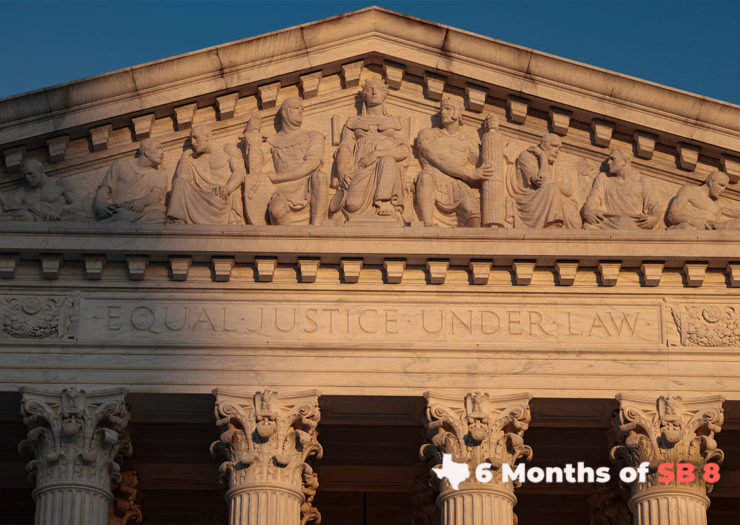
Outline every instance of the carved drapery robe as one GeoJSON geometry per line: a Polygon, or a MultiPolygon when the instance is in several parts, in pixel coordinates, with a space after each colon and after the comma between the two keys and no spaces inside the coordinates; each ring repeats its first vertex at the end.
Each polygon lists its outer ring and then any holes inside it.
{"type": "Polygon", "coordinates": [[[615,176],[610,176],[603,172],[598,174],[587,198],[587,203],[594,209],[605,216],[605,220],[597,224],[584,223],[584,229],[638,229],[637,219],[641,214],[656,215],[659,209],[654,190],[648,179],[636,173],[630,178],[625,179],[615,176]]]}
{"type": "Polygon", "coordinates": [[[167,182],[163,172],[152,168],[140,168],[134,159],[120,159],[111,164],[99,188],[108,187],[110,196],[110,202],[119,205],[118,211],[103,221],[108,222],[157,223],[163,223],[165,218],[165,207],[164,203],[167,187],[167,182]],[[147,198],[151,193],[157,193],[157,203],[146,206],[141,212],[135,212],[126,206],[127,202],[147,198]]]}
{"type": "MultiPolygon", "coordinates": [[[[422,168],[422,175],[433,176],[435,185],[434,196],[437,208],[445,214],[457,213],[459,223],[465,225],[471,218],[480,217],[480,198],[470,185],[464,181],[449,175],[438,168],[421,155],[420,160],[422,168]]],[[[418,143],[439,151],[444,151],[448,161],[458,166],[474,169],[478,161],[479,149],[478,141],[474,137],[460,131],[453,136],[439,128],[431,128],[420,131],[417,139],[418,143]]]]}
{"type": "MultiPolygon", "coordinates": [[[[403,173],[399,162],[390,157],[381,157],[366,167],[361,167],[358,161],[368,154],[380,150],[389,150],[404,145],[401,140],[402,124],[398,116],[382,115],[384,116],[361,116],[350,118],[343,129],[339,148],[350,148],[354,161],[354,165],[344,200],[344,210],[349,216],[372,214],[375,201],[389,201],[395,207],[402,208],[404,203],[403,173]]],[[[340,206],[334,205],[331,211],[337,211],[340,206]]]]}
{"type": "Polygon", "coordinates": [[[515,170],[511,170],[508,180],[508,190],[514,201],[511,212],[515,228],[546,228],[550,227],[581,228],[581,221],[578,204],[571,197],[572,190],[566,182],[560,179],[557,169],[557,163],[551,167],[551,178],[543,180],[538,187],[533,185],[531,181],[540,171],[539,162],[535,154],[528,150],[521,153],[517,158],[515,164],[515,170]]]}
{"type": "MultiPolygon", "coordinates": [[[[317,159],[323,162],[324,144],[325,140],[323,135],[316,131],[301,131],[293,135],[283,137],[277,134],[267,140],[270,146],[276,174],[287,172],[294,169],[305,161],[311,159],[317,159]]],[[[292,211],[303,212],[293,217],[293,222],[300,222],[308,219],[309,206],[311,195],[311,189],[310,180],[313,173],[298,180],[274,183],[276,191],[272,198],[284,200],[292,211]]]]}
{"type": "Polygon", "coordinates": [[[209,153],[200,156],[181,159],[176,169],[172,187],[171,197],[167,212],[168,217],[190,224],[243,224],[243,217],[241,199],[239,192],[234,192],[225,200],[214,193],[217,187],[225,186],[231,175],[229,159],[227,155],[216,155],[209,153]]]}

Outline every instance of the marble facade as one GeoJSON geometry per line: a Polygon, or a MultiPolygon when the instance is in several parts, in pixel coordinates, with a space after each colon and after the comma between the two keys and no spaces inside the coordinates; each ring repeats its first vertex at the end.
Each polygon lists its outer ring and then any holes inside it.
{"type": "Polygon", "coordinates": [[[333,18],[0,101],[0,220],[4,228],[0,259],[0,428],[4,429],[0,473],[7,511],[0,524],[211,523],[283,525],[373,523],[475,525],[552,523],[682,525],[734,523],[738,498],[740,423],[740,249],[737,226],[740,215],[740,108],[374,7],[333,18]],[[554,467],[579,461],[613,470],[650,464],[649,480],[623,483],[518,483],[502,480],[502,464],[554,467]],[[664,462],[719,465],[721,480],[699,478],[683,484],[658,482],[657,467],[664,462]],[[447,455],[471,468],[490,462],[492,477],[484,483],[472,476],[455,488],[431,475],[447,455]]]}

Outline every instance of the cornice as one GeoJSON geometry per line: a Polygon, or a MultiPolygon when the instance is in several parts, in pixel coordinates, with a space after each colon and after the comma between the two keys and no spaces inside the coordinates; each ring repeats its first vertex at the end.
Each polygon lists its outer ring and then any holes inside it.
{"type": "Polygon", "coordinates": [[[138,225],[127,228],[103,226],[99,224],[50,224],[44,227],[34,224],[12,223],[4,228],[1,252],[7,254],[18,254],[21,259],[34,259],[45,254],[62,254],[65,261],[78,261],[88,254],[105,255],[108,261],[123,261],[128,255],[147,255],[151,261],[167,261],[170,256],[187,256],[194,262],[210,262],[212,257],[233,256],[237,263],[247,263],[261,257],[276,257],[279,263],[294,263],[301,257],[319,258],[323,264],[338,264],[341,258],[362,257],[366,264],[382,264],[385,259],[405,259],[408,265],[424,265],[428,259],[448,259],[451,265],[466,265],[472,260],[494,260],[495,265],[509,265],[518,260],[534,261],[540,266],[553,266],[558,261],[578,261],[581,267],[596,267],[601,261],[621,261],[624,268],[636,268],[646,261],[664,262],[666,268],[682,268],[686,262],[708,262],[708,268],[725,268],[729,262],[740,261],[740,246],[736,233],[729,231],[655,231],[507,230],[462,228],[381,226],[308,226],[138,225]]]}

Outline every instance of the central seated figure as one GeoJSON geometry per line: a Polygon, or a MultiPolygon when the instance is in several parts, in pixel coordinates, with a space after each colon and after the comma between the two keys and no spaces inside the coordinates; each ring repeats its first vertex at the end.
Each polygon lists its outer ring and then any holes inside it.
{"type": "Polygon", "coordinates": [[[401,140],[403,127],[400,117],[390,115],[386,112],[385,105],[388,89],[383,82],[377,79],[370,79],[365,84],[362,91],[363,107],[361,115],[349,119],[342,130],[339,148],[336,155],[336,167],[337,177],[332,183],[338,187],[329,209],[333,213],[341,210],[347,220],[357,216],[379,216],[402,221],[405,197],[402,164],[410,156],[410,147],[401,140]]]}

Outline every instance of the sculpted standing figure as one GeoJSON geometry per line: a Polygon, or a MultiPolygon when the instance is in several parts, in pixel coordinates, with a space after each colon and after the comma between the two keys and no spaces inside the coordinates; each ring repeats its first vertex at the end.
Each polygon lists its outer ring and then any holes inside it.
{"type": "Polygon", "coordinates": [[[336,169],[338,177],[338,190],[331,204],[331,211],[335,212],[341,209],[348,218],[360,215],[373,215],[400,218],[404,204],[403,170],[401,164],[410,156],[410,147],[402,142],[402,125],[400,117],[389,115],[384,108],[388,90],[383,81],[372,79],[366,82],[363,88],[363,110],[360,116],[350,118],[343,128],[339,147],[336,157],[336,169]]]}
{"type": "Polygon", "coordinates": [[[80,219],[74,209],[78,199],[71,185],[63,179],[53,179],[47,176],[43,164],[36,160],[30,160],[23,163],[20,170],[24,180],[25,184],[16,190],[11,199],[4,207],[10,220],[23,221],[71,221],[80,219]]]}
{"type": "MultiPolygon", "coordinates": [[[[272,166],[266,166],[259,149],[259,135],[245,131],[244,139],[246,144],[250,174],[264,170],[274,186],[274,192],[267,207],[271,224],[285,225],[307,222],[310,214],[310,224],[319,225],[324,223],[328,214],[328,203],[329,177],[320,170],[323,164],[325,137],[318,131],[300,129],[303,117],[303,103],[299,98],[291,97],[283,102],[280,109],[281,129],[277,134],[267,139],[272,157],[272,166]]],[[[244,174],[233,174],[222,193],[224,197],[232,192],[243,182],[244,174]]],[[[248,194],[244,205],[250,207],[248,194]]]]}
{"type": "Polygon", "coordinates": [[[581,228],[581,221],[577,202],[572,198],[573,188],[557,169],[557,159],[562,142],[558,135],[550,133],[543,136],[539,145],[528,148],[517,157],[515,164],[516,169],[510,174],[508,190],[514,201],[514,228],[548,228],[552,227],[565,228],[581,228]]]}
{"type": "Polygon", "coordinates": [[[631,164],[633,158],[631,153],[615,147],[611,152],[607,162],[609,174],[599,173],[594,181],[583,209],[584,229],[652,229],[657,225],[660,217],[660,209],[655,196],[655,192],[648,179],[635,171],[631,164]]]}
{"type": "Polygon", "coordinates": [[[165,197],[167,189],[167,183],[164,173],[159,169],[164,159],[164,152],[160,142],[153,139],[145,139],[141,143],[134,159],[119,159],[111,165],[96,192],[93,202],[93,207],[98,219],[114,222],[149,223],[165,223],[165,197]]]}
{"type": "Polygon", "coordinates": [[[440,117],[441,127],[422,130],[417,137],[417,143],[422,169],[416,184],[416,196],[420,217],[426,226],[433,226],[435,205],[444,213],[457,213],[458,225],[478,228],[481,224],[481,209],[480,200],[473,189],[474,185],[480,186],[480,182],[493,174],[493,167],[489,165],[477,167],[479,160],[479,145],[475,133],[467,133],[461,122],[463,108],[460,102],[450,99],[443,99],[440,104],[440,117]]]}
{"type": "Polygon", "coordinates": [[[242,224],[243,220],[241,199],[235,193],[222,199],[220,187],[225,186],[232,174],[244,171],[242,159],[217,150],[211,140],[212,132],[204,126],[193,126],[190,135],[191,148],[185,149],[179,162],[174,175],[170,202],[167,211],[168,222],[195,224],[242,224]]]}
{"type": "Polygon", "coordinates": [[[729,184],[729,178],[726,173],[719,171],[712,171],[701,186],[685,186],[679,190],[669,207],[666,218],[671,229],[693,229],[697,230],[740,229],[740,220],[733,220],[721,222],[722,210],[717,201],[729,184]]]}

